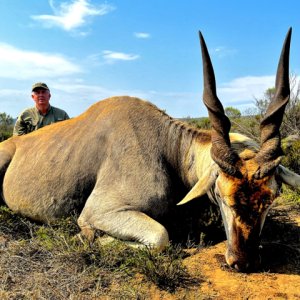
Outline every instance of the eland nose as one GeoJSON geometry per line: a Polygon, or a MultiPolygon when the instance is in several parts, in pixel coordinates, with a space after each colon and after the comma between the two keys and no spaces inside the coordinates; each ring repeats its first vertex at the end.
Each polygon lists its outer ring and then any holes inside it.
{"type": "Polygon", "coordinates": [[[229,266],[231,267],[238,271],[239,272],[245,272],[249,270],[250,268],[250,264],[248,263],[242,263],[236,262],[231,265],[229,266]]]}
{"type": "Polygon", "coordinates": [[[256,258],[251,257],[250,259],[248,256],[235,255],[227,252],[226,255],[225,254],[227,264],[232,268],[238,271],[239,272],[248,272],[253,271],[259,267],[260,263],[260,258],[259,254],[256,258]]]}

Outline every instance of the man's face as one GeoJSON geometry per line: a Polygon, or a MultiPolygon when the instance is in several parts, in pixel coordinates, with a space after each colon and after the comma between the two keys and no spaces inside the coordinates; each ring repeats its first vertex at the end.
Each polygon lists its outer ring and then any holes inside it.
{"type": "Polygon", "coordinates": [[[49,106],[49,101],[51,97],[50,91],[45,89],[37,89],[32,92],[32,98],[35,102],[36,103],[36,107],[40,110],[43,110],[48,108],[49,106]]]}

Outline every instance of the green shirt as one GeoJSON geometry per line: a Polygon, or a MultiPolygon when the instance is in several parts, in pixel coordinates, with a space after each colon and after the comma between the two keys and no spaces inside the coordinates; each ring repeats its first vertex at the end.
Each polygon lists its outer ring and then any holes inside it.
{"type": "Polygon", "coordinates": [[[68,115],[65,111],[55,107],[51,106],[50,107],[46,115],[42,115],[36,107],[28,108],[23,111],[18,118],[14,127],[13,135],[23,135],[43,127],[50,124],[68,119],[70,119],[68,115]]]}

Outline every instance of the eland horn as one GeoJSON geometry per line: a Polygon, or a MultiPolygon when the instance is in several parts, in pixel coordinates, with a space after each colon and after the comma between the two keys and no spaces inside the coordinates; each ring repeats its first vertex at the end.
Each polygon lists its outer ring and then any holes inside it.
{"type": "Polygon", "coordinates": [[[225,114],[223,107],[217,96],[216,89],[215,77],[213,68],[206,44],[200,31],[199,33],[203,66],[203,79],[204,83],[203,96],[203,101],[207,108],[212,128],[212,143],[211,154],[213,159],[224,172],[230,175],[239,177],[240,173],[238,167],[240,159],[238,155],[231,147],[229,135],[231,124],[229,118],[225,114]]]}
{"type": "Polygon", "coordinates": [[[280,129],[285,109],[290,97],[289,72],[289,57],[292,28],[290,28],[286,36],[281,53],[277,70],[275,86],[275,94],[268,107],[265,115],[260,124],[260,134],[261,148],[255,158],[260,167],[255,176],[258,178],[262,178],[275,169],[279,165],[281,157],[283,154],[281,147],[280,129]]]}

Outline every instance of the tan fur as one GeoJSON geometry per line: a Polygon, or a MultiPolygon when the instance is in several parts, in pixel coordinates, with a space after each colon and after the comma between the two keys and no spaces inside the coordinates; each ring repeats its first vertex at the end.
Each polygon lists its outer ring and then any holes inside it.
{"type": "Polygon", "coordinates": [[[54,219],[69,215],[73,210],[81,212],[78,222],[84,233],[92,238],[94,229],[99,229],[124,240],[136,240],[141,243],[162,248],[168,243],[168,234],[163,226],[156,221],[169,211],[169,207],[179,202],[213,163],[209,154],[210,133],[192,128],[186,124],[173,119],[150,103],[131,97],[115,97],[98,102],[90,107],[86,112],[75,118],[51,125],[24,136],[14,137],[0,144],[0,166],[3,182],[3,195],[6,203],[12,210],[39,221],[50,222],[54,219]]]}
{"type": "Polygon", "coordinates": [[[24,136],[14,137],[0,144],[0,180],[3,181],[2,190],[5,202],[12,210],[35,220],[46,222],[69,215],[74,211],[80,213],[78,223],[82,230],[82,234],[93,240],[95,230],[100,230],[126,241],[133,241],[162,250],[169,242],[168,232],[160,222],[169,211],[173,207],[181,201],[187,202],[208,193],[212,201],[218,202],[221,209],[236,226],[237,232],[228,236],[229,252],[227,262],[235,261],[237,252],[243,260],[240,238],[249,239],[252,225],[259,222],[251,214],[261,214],[276,196],[277,185],[273,176],[254,181],[253,176],[259,166],[253,158],[258,148],[254,142],[244,136],[237,134],[230,134],[232,146],[239,154],[243,162],[240,168],[243,177],[238,179],[223,173],[211,157],[211,131],[198,130],[170,117],[150,103],[136,98],[123,96],[110,98],[99,102],[90,107],[86,112],[75,118],[51,125],[24,136]],[[232,220],[231,210],[235,211],[237,218],[232,220]],[[249,213],[244,216],[243,204],[249,213]],[[220,198],[227,204],[221,203],[220,198]]]}

